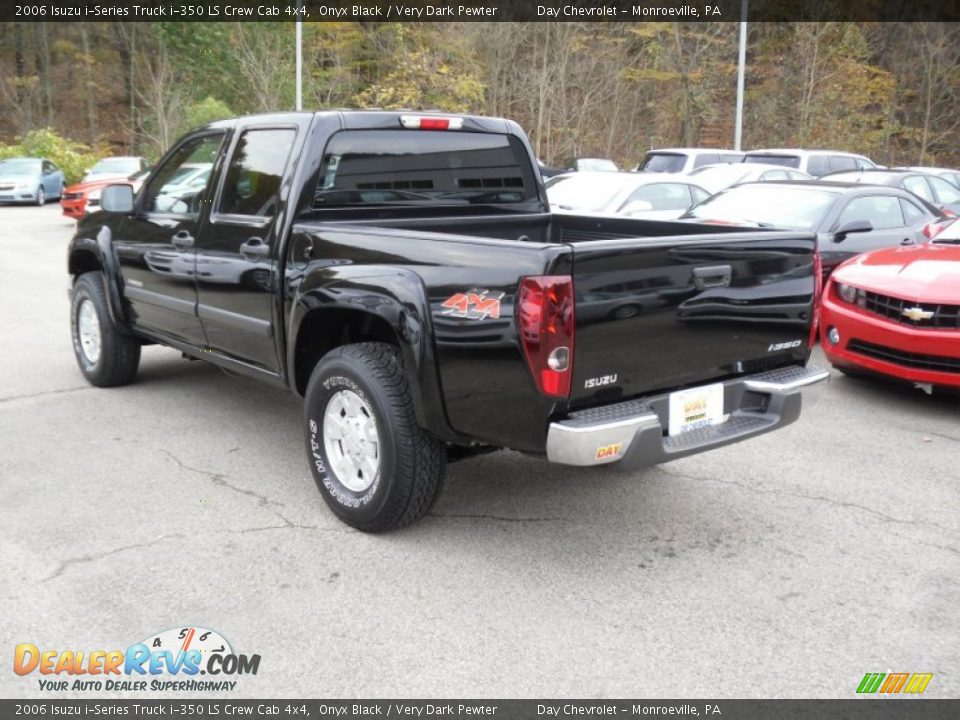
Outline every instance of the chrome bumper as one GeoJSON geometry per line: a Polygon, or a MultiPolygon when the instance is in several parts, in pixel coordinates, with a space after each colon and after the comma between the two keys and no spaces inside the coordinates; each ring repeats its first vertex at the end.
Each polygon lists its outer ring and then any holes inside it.
{"type": "Polygon", "coordinates": [[[546,451],[548,462],[575,466],[589,466],[620,462],[627,466],[640,466],[660,463],[731,443],[790,424],[799,417],[802,389],[830,378],[828,371],[811,366],[785,368],[724,381],[724,412],[729,416],[725,422],[701,428],[676,436],[665,436],[664,429],[668,424],[669,393],[573,412],[568,417],[550,424],[547,437],[546,451]]]}

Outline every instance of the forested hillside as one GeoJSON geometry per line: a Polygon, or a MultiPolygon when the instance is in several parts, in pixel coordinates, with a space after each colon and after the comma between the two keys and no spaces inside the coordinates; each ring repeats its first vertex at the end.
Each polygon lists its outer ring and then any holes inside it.
{"type": "MultiPolygon", "coordinates": [[[[573,156],[598,155],[632,166],[648,147],[679,145],[731,146],[733,140],[738,25],[734,23],[424,23],[304,23],[304,108],[311,109],[344,107],[429,108],[509,116],[523,124],[543,160],[560,165],[573,156]]],[[[289,23],[118,23],[0,24],[0,141],[9,143],[31,130],[45,127],[101,150],[156,157],[182,130],[221,116],[294,108],[294,25],[289,23]]],[[[743,146],[831,147],[866,153],[883,164],[960,164],[957,103],[960,92],[960,27],[948,24],[791,23],[750,25],[743,146]]]]}

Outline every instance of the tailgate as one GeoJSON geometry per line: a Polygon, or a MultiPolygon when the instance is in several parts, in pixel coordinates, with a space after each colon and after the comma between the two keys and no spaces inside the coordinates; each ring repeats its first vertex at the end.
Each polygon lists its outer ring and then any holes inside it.
{"type": "Polygon", "coordinates": [[[702,384],[713,379],[806,362],[815,290],[814,261],[815,238],[808,233],[748,232],[704,235],[572,242],[576,327],[571,398],[575,404],[648,394],[653,391],[702,384]]]}

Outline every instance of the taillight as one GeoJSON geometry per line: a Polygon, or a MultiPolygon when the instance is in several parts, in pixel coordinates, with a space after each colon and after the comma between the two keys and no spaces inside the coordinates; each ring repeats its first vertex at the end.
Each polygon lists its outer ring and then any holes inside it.
{"type": "Polygon", "coordinates": [[[532,276],[523,278],[520,285],[518,319],[522,343],[528,364],[540,391],[546,395],[568,398],[570,393],[574,344],[574,297],[572,276],[562,276],[532,276]]]}
{"type": "Polygon", "coordinates": [[[923,227],[922,234],[929,240],[934,239],[938,234],[944,230],[948,223],[932,222],[923,227]]]}
{"type": "Polygon", "coordinates": [[[457,117],[438,117],[422,116],[404,115],[400,117],[401,126],[408,129],[433,130],[458,130],[462,128],[463,124],[463,118],[457,117]]]}

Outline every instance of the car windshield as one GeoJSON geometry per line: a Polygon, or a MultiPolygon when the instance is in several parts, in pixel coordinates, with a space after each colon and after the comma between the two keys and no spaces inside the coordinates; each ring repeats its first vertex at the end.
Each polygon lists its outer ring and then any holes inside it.
{"type": "Polygon", "coordinates": [[[37,160],[28,160],[14,159],[0,162],[0,174],[7,175],[15,175],[34,174],[39,172],[41,168],[41,163],[37,160]]]}
{"type": "Polygon", "coordinates": [[[743,163],[737,163],[718,166],[705,167],[694,171],[690,173],[691,177],[696,176],[698,183],[706,187],[711,185],[715,186],[719,184],[730,185],[738,183],[750,175],[755,174],[754,169],[744,165],[743,163]]]}
{"type": "Polygon", "coordinates": [[[736,224],[745,224],[786,229],[813,230],[818,227],[838,195],[834,192],[812,188],[787,186],[779,184],[767,183],[763,184],[738,186],[714,196],[686,213],[683,217],[709,221],[736,224]]]}
{"type": "Polygon", "coordinates": [[[747,154],[742,162],[749,163],[760,163],[783,166],[798,169],[800,166],[800,157],[793,155],[775,155],[771,154],[753,155],[747,154]]]}
{"type": "Polygon", "coordinates": [[[591,211],[600,211],[609,205],[616,195],[624,189],[632,178],[626,174],[611,174],[607,175],[603,174],[571,175],[566,179],[548,188],[547,195],[550,205],[568,209],[591,211]]]}
{"type": "Polygon", "coordinates": [[[135,159],[108,158],[100,161],[95,164],[91,170],[91,174],[102,174],[106,173],[129,174],[136,172],[139,168],[139,161],[135,159]]]}
{"type": "Polygon", "coordinates": [[[590,158],[581,158],[576,161],[577,168],[581,171],[610,171],[615,172],[619,169],[614,162],[608,159],[590,158]]]}
{"type": "Polygon", "coordinates": [[[648,153],[640,167],[640,171],[651,172],[677,173],[682,171],[687,159],[685,155],[676,153],[648,153]]]}

